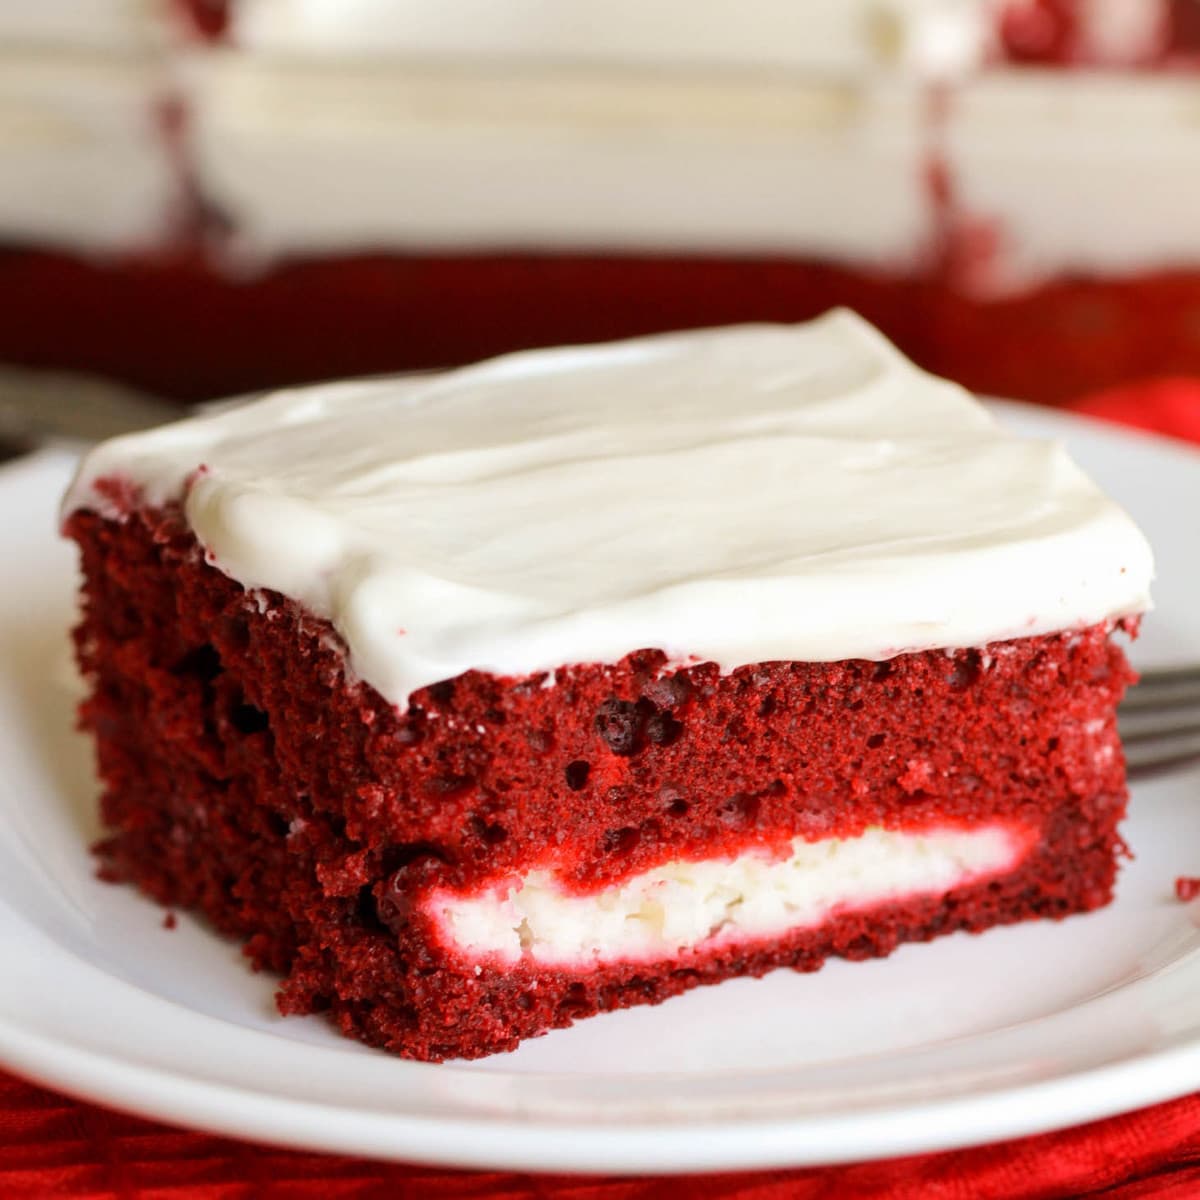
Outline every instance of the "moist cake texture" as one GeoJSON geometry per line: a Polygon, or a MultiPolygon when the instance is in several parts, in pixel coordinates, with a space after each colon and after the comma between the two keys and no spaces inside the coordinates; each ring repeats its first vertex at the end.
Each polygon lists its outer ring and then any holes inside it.
{"type": "Polygon", "coordinates": [[[887,953],[902,941],[1098,907],[1111,897],[1126,794],[1114,710],[1131,673],[1110,635],[1146,608],[1151,559],[1141,535],[1056,448],[1009,438],[961,391],[921,374],[854,317],[839,313],[809,326],[744,328],[513,357],[444,377],[309,389],[103,446],[86,460],[65,505],[65,529],[81,545],[85,582],[78,656],[93,689],[81,715],[96,739],[109,835],[100,847],[104,870],[243,939],[254,962],[283,974],[283,1012],[327,1011],[345,1031],[412,1058],[474,1057],[605,1009],[657,1000],[728,976],[887,953]]]}

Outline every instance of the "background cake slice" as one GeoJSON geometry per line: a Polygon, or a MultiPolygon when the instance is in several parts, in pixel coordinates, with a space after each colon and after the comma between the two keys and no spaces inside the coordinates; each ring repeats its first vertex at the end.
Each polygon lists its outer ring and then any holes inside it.
{"type": "Polygon", "coordinates": [[[244,939],[254,961],[283,973],[283,1012],[328,1011],[344,1030],[406,1055],[430,1059],[484,1054],[599,1010],[651,1001],[728,976],[886,953],[903,940],[1094,908],[1111,898],[1126,792],[1114,713],[1130,672],[1111,634],[1148,606],[1150,551],[1132,523],[1053,445],[1010,438],[962,390],[922,374],[858,319],[841,312],[804,327],[753,326],[514,356],[443,376],[308,388],[100,447],[86,459],[66,503],[66,529],[81,545],[86,583],[77,646],[94,691],[82,714],[96,738],[110,835],[101,848],[105,870],[244,939]]]}

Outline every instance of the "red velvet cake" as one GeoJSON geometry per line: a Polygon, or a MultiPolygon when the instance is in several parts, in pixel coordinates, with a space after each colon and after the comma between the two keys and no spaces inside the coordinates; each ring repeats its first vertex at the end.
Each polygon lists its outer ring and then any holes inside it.
{"type": "Polygon", "coordinates": [[[67,501],[65,529],[82,547],[85,610],[75,640],[92,692],[82,711],[104,779],[102,870],[243,940],[255,964],[282,973],[281,1012],[327,1012],[343,1031],[406,1056],[432,1060],[488,1054],[584,1016],[783,966],[812,971],[831,955],[861,959],[945,933],[1092,910],[1111,899],[1127,792],[1114,710],[1131,675],[1112,632],[1134,630],[1152,573],[1148,549],[1132,524],[1055,447],[1007,437],[966,394],[917,371],[860,321],[840,313],[803,327],[746,327],[506,358],[449,375],[302,390],[101,446],[86,459],[67,501]]]}

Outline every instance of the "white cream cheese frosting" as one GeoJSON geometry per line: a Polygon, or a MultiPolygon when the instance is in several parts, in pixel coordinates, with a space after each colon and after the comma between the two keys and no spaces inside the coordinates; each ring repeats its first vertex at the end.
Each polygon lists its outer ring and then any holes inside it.
{"type": "Polygon", "coordinates": [[[936,272],[936,249],[967,231],[969,272],[955,282],[988,293],[1024,288],[1058,274],[1119,275],[1200,264],[1200,120],[1200,85],[1193,74],[1027,68],[983,71],[936,89],[918,74],[652,69],[427,58],[405,63],[233,52],[198,55],[182,75],[189,100],[191,160],[199,187],[235,230],[223,248],[245,261],[367,252],[600,252],[782,256],[926,275],[936,272]],[[935,195],[929,168],[937,163],[949,185],[950,209],[935,195]],[[1128,192],[1133,177],[1140,181],[1136,205],[1128,192]]]}
{"type": "Polygon", "coordinates": [[[653,0],[560,0],[550,5],[541,0],[266,0],[239,0],[231,12],[231,37],[238,46],[250,51],[326,58],[340,56],[490,61],[597,63],[622,66],[635,65],[841,71],[888,67],[934,73],[962,71],[978,63],[988,50],[995,0],[752,0],[653,0]]]}
{"type": "Polygon", "coordinates": [[[965,222],[991,230],[995,243],[994,260],[974,273],[981,288],[1001,291],[1024,287],[1060,273],[1117,275],[1200,264],[1200,100],[1200,80],[1188,73],[1160,75],[1030,70],[986,73],[956,89],[947,109],[943,149],[958,211],[965,222]]]}
{"type": "Polygon", "coordinates": [[[1148,544],[1127,516],[1092,484],[1058,445],[1009,436],[965,391],[918,370],[860,318],[838,311],[807,325],[736,327],[513,355],[442,375],[327,385],[278,393],[252,404],[106,443],[87,455],[64,504],[117,516],[94,484],[118,476],[138,486],[149,506],[179,500],[213,564],[246,587],[275,589],[332,622],[346,642],[353,670],[400,707],[416,689],[473,668],[516,677],[578,662],[613,662],[639,648],[659,648],[678,661],[713,660],[725,670],[760,661],[886,658],[907,650],[963,646],[1080,626],[1145,610],[1153,565],[1148,544]]]}
{"type": "Polygon", "coordinates": [[[185,75],[191,115],[190,150],[205,193],[234,223],[236,249],[249,259],[373,250],[615,249],[621,251],[783,253],[905,269],[924,259],[937,236],[925,178],[927,97],[917,85],[903,80],[858,81],[710,73],[484,67],[292,61],[236,52],[201,55],[185,75]]]}
{"type": "Polygon", "coordinates": [[[90,252],[132,251],[158,244],[169,232],[181,201],[181,183],[174,169],[163,133],[161,107],[170,90],[162,64],[155,55],[55,50],[18,51],[0,46],[0,241],[62,245],[90,252]]]}
{"type": "Polygon", "coordinates": [[[54,47],[70,50],[84,49],[110,51],[144,50],[164,44],[172,27],[176,0],[0,0],[0,45],[17,48],[54,47]]]}

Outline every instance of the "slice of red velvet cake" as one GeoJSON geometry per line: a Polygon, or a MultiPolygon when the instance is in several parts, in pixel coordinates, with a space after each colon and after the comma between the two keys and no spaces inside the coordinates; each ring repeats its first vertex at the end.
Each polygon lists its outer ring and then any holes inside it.
{"type": "Polygon", "coordinates": [[[109,835],[100,848],[105,871],[244,940],[254,962],[283,973],[282,1012],[327,1011],[345,1032],[413,1058],[483,1055],[600,1010],[660,1000],[699,984],[784,966],[811,971],[831,954],[858,959],[951,931],[1095,909],[1111,898],[1127,791],[1114,711],[1131,674],[1111,635],[1146,608],[1152,560],[1140,533],[1055,446],[1010,437],[960,389],[919,372],[858,319],[842,312],[802,327],[753,326],[514,356],[443,376],[308,388],[99,447],[85,461],[66,501],[66,530],[81,546],[86,586],[77,650],[92,691],[82,721],[95,734],[109,835]]]}

